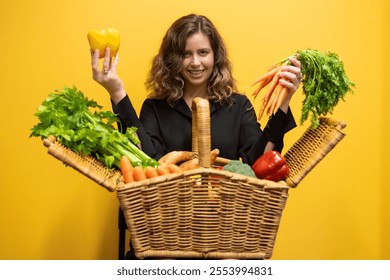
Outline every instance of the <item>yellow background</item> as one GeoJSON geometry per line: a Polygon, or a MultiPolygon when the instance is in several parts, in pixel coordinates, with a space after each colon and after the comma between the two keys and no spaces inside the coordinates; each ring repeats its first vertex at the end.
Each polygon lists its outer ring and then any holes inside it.
{"type": "MultiPolygon", "coordinates": [[[[250,95],[252,89],[247,86],[274,62],[304,48],[335,51],[343,59],[348,76],[356,85],[356,90],[337,106],[331,117],[347,122],[347,136],[308,176],[296,189],[291,190],[283,216],[275,245],[273,259],[390,259],[389,226],[390,210],[389,185],[386,179],[389,171],[388,126],[390,119],[388,112],[389,92],[388,78],[389,74],[389,5],[387,0],[264,1],[254,0],[228,1],[224,0],[106,1],[1,0],[0,35],[0,84],[1,88],[0,187],[0,259],[117,259],[117,218],[118,204],[115,193],[110,193],[49,155],[38,138],[29,138],[30,128],[38,122],[34,114],[38,106],[55,89],[75,85],[87,95],[102,104],[105,110],[110,110],[108,94],[92,80],[87,32],[91,28],[117,27],[121,34],[120,64],[118,71],[137,110],[145,97],[144,83],[152,56],[156,53],[164,33],[171,23],[180,16],[193,12],[207,15],[219,29],[225,39],[240,88],[250,95]]],[[[310,123],[304,123],[286,136],[286,148],[292,144],[310,123]]],[[[292,108],[298,121],[303,96],[300,89],[293,100],[292,108]]],[[[256,109],[260,101],[255,100],[256,109]]]]}

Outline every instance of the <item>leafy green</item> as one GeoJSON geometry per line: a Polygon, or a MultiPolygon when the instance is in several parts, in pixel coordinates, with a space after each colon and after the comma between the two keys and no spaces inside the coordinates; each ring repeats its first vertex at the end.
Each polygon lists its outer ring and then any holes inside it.
{"type": "Polygon", "coordinates": [[[47,97],[38,108],[35,116],[41,121],[33,127],[30,137],[40,137],[43,139],[52,135],[56,137],[58,141],[68,148],[81,155],[91,155],[95,157],[104,164],[107,168],[120,167],[119,163],[123,154],[129,158],[134,166],[139,165],[157,165],[158,163],[147,155],[135,145],[141,144],[136,134],[137,128],[131,127],[123,134],[114,127],[114,123],[118,122],[118,116],[109,111],[97,111],[103,108],[96,101],[88,99],[84,94],[75,87],[70,88],[64,87],[61,91],[56,90],[47,97]]]}
{"type": "Polygon", "coordinates": [[[303,77],[302,83],[303,85],[303,93],[305,97],[302,103],[302,113],[300,123],[303,124],[311,113],[311,120],[312,128],[318,127],[319,123],[319,117],[333,112],[333,110],[340,100],[345,101],[345,97],[348,92],[354,93],[352,89],[355,85],[346,75],[343,63],[336,53],[330,52],[324,53],[314,49],[306,49],[297,51],[297,57],[301,63],[301,69],[303,77]]]}

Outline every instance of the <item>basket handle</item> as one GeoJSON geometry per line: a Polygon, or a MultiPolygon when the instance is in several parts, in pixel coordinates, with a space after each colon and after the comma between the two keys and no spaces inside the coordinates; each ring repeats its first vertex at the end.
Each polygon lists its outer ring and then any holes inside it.
{"type": "Polygon", "coordinates": [[[210,123],[210,116],[209,101],[202,98],[198,97],[193,100],[192,105],[192,152],[198,153],[199,161],[199,165],[202,167],[211,167],[211,157],[210,153],[211,149],[210,123]]]}
{"type": "Polygon", "coordinates": [[[344,122],[325,117],[320,117],[320,125],[314,130],[310,125],[302,135],[290,148],[284,155],[290,170],[289,176],[285,179],[288,185],[295,188],[318,163],[343,139],[346,134],[343,130],[346,126],[344,122]]]}

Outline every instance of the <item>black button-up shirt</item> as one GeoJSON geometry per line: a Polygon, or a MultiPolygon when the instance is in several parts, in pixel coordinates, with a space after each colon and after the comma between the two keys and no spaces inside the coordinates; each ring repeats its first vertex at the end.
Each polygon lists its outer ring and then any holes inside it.
{"type": "MultiPolygon", "coordinates": [[[[258,122],[253,106],[247,97],[242,94],[233,94],[233,106],[223,106],[216,102],[210,102],[210,109],[211,149],[219,148],[221,157],[232,159],[239,159],[251,165],[264,151],[265,145],[270,141],[275,144],[275,150],[282,151],[284,134],[296,126],[290,108],[287,114],[280,110],[268,120],[266,127],[262,130],[258,122]]],[[[147,99],[143,102],[139,119],[127,95],[113,109],[119,116],[121,123],[121,127],[124,131],[127,127],[134,126],[138,128],[138,135],[141,141],[143,151],[153,158],[158,159],[165,154],[171,151],[177,150],[192,151],[192,112],[183,99],[178,100],[172,108],[165,100],[147,99]]]]}

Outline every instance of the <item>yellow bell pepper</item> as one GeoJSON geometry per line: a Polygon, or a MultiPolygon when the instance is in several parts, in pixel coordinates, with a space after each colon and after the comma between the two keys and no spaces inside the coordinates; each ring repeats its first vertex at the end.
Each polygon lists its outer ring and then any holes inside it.
{"type": "Polygon", "coordinates": [[[87,35],[87,36],[90,46],[91,49],[94,50],[98,49],[100,54],[99,57],[102,58],[104,57],[106,48],[110,48],[110,56],[112,57],[116,55],[119,49],[120,43],[120,36],[118,31],[114,28],[107,28],[105,29],[94,29],[89,31],[87,35]]]}

